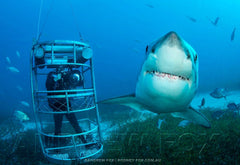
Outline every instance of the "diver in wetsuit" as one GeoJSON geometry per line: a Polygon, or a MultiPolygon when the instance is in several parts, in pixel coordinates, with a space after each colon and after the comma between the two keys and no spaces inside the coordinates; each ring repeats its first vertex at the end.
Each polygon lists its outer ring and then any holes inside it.
{"type": "MultiPolygon", "coordinates": [[[[68,90],[76,87],[77,86],[72,86],[73,82],[70,86],[69,81],[81,81],[80,71],[76,70],[71,75],[71,80],[69,80],[69,76],[70,74],[67,74],[67,72],[63,72],[59,69],[58,68],[56,72],[50,72],[47,77],[46,83],[46,87],[48,91],[55,90],[53,91],[60,90],[68,90]]],[[[61,133],[62,124],[63,116],[66,115],[66,117],[76,132],[77,133],[82,133],[82,130],[78,123],[77,119],[74,113],[54,113],[53,118],[54,116],[55,130],[55,135],[60,135],[61,133]]],[[[49,106],[53,109],[53,112],[62,112],[67,111],[69,106],[69,111],[71,111],[71,103],[69,99],[67,104],[67,99],[63,97],[64,98],[48,98],[48,102],[49,106]]],[[[48,92],[48,95],[65,95],[65,92],[48,92]]],[[[80,138],[82,142],[83,143],[87,143],[87,142],[83,135],[81,135],[80,138]]],[[[56,143],[56,139],[55,142],[53,143],[56,143]]]]}

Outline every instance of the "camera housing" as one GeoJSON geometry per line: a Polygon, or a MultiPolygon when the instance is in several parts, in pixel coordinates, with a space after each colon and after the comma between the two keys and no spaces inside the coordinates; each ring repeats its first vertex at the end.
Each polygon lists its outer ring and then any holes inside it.
{"type": "Polygon", "coordinates": [[[62,78],[64,83],[65,89],[77,88],[75,87],[79,86],[82,86],[83,84],[83,77],[80,71],[78,70],[72,70],[68,71],[61,72],[62,74],[62,78]]]}

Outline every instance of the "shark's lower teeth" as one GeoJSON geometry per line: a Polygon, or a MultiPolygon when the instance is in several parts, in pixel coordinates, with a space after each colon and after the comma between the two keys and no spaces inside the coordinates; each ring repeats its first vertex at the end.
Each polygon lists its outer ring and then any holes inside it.
{"type": "Polygon", "coordinates": [[[171,79],[178,79],[185,80],[189,80],[189,78],[181,77],[183,76],[178,76],[166,73],[155,71],[147,71],[147,73],[153,74],[159,77],[166,77],[166,76],[171,79]]]}

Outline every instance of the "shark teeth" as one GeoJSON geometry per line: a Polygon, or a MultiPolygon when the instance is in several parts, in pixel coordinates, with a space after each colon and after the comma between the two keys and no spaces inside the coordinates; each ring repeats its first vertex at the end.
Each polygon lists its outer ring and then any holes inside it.
{"type": "Polygon", "coordinates": [[[186,80],[189,81],[189,78],[188,78],[181,76],[175,75],[168,73],[161,72],[157,71],[147,71],[146,73],[150,74],[154,74],[155,76],[162,77],[169,77],[167,78],[177,80],[178,79],[186,81],[186,80]]]}

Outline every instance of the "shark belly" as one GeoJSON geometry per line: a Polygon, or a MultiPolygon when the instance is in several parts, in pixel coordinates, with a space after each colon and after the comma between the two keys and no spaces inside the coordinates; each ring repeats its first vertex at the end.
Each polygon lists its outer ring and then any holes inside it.
{"type": "Polygon", "coordinates": [[[184,104],[169,100],[170,99],[164,98],[157,98],[155,99],[151,98],[145,99],[147,98],[140,98],[136,96],[137,101],[143,105],[144,109],[146,109],[152,112],[159,114],[163,113],[180,112],[187,111],[185,110],[189,107],[185,105],[184,104]]]}
{"type": "Polygon", "coordinates": [[[140,103],[145,104],[146,109],[159,114],[161,113],[178,112],[186,111],[187,108],[195,94],[194,91],[189,91],[190,85],[185,82],[180,80],[172,79],[165,77],[150,75],[144,75],[144,79],[140,76],[137,84],[136,91],[136,98],[140,103]],[[147,86],[143,84],[148,84],[147,86]]]}

